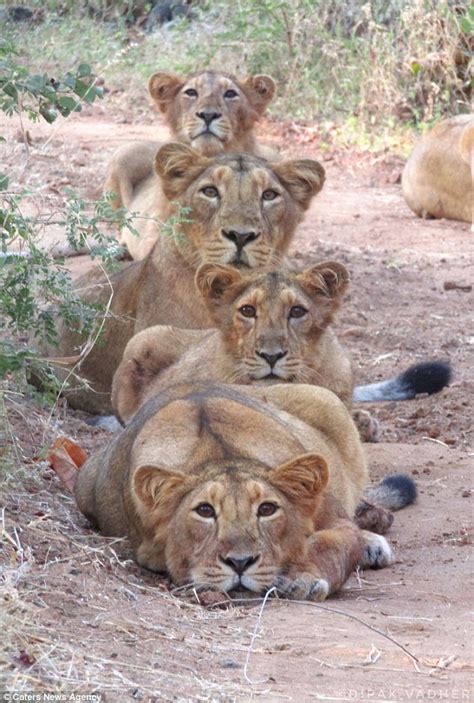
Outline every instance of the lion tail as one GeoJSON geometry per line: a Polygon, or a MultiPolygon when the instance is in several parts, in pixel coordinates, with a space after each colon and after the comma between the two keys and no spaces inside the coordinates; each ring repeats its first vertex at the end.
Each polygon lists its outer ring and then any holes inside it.
{"type": "Polygon", "coordinates": [[[438,392],[448,385],[452,377],[452,368],[449,363],[438,361],[429,361],[413,365],[397,376],[381,382],[355,387],[352,398],[354,402],[398,401],[411,399],[420,394],[425,393],[430,395],[438,392]]]}
{"type": "Polygon", "coordinates": [[[375,486],[368,487],[364,492],[364,497],[374,504],[392,511],[401,509],[415,502],[417,495],[417,488],[415,482],[407,474],[396,474],[387,477],[375,486]]]}

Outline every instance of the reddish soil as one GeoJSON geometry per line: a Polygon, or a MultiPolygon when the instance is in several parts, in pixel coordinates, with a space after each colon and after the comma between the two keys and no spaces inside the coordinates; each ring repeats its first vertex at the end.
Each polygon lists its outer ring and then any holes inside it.
{"type": "MultiPolygon", "coordinates": [[[[381,444],[367,446],[373,479],[402,470],[415,477],[420,491],[417,503],[397,514],[389,536],[397,558],[393,567],[354,575],[342,592],[322,605],[268,600],[260,617],[261,602],[230,605],[220,596],[176,593],[169,583],[135,566],[124,541],[107,539],[92,533],[40,453],[59,434],[69,434],[89,452],[110,439],[104,431],[88,428],[78,415],[59,407],[51,416],[28,399],[9,398],[7,432],[14,438],[11,467],[6,482],[4,533],[4,611],[0,690],[101,692],[107,701],[149,700],[160,701],[342,701],[471,700],[473,648],[469,634],[472,495],[468,482],[472,465],[472,412],[473,292],[443,288],[446,280],[465,286],[473,283],[473,237],[466,223],[418,220],[405,205],[398,181],[403,163],[388,153],[372,154],[333,148],[321,150],[319,142],[297,127],[266,125],[261,128],[286,154],[321,158],[327,171],[327,183],[298,232],[291,254],[302,264],[325,258],[342,260],[352,271],[352,287],[337,325],[338,333],[353,356],[358,383],[390,376],[413,362],[431,358],[450,360],[455,370],[454,383],[437,396],[370,407],[381,423],[381,444]]],[[[62,188],[71,186],[88,200],[99,196],[106,163],[113,149],[127,138],[167,138],[162,125],[113,122],[103,106],[93,106],[82,115],[53,126],[37,125],[29,129],[32,141],[27,162],[17,122],[2,122],[0,133],[7,137],[5,167],[20,183],[40,187],[39,209],[52,208],[63,199],[62,188]]],[[[75,274],[91,265],[87,257],[70,261],[75,274]]],[[[63,233],[49,229],[44,232],[45,243],[59,241],[63,233]]]]}

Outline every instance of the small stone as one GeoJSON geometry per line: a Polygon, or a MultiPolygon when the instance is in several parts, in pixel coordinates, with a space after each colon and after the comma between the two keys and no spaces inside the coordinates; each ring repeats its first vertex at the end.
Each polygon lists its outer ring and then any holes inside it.
{"type": "Polygon", "coordinates": [[[221,666],[222,668],[233,669],[237,669],[241,668],[241,664],[235,660],[233,659],[225,659],[221,661],[221,666]]]}

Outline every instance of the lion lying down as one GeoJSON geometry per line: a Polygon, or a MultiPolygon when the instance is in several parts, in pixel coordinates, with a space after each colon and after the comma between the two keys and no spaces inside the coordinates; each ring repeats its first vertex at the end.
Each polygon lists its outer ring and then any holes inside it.
{"type": "MultiPolygon", "coordinates": [[[[211,71],[202,71],[185,78],[163,72],[157,72],[149,80],[149,92],[170,129],[174,140],[190,146],[203,156],[213,156],[226,152],[253,154],[261,157],[274,159],[278,156],[272,149],[258,144],[253,133],[254,125],[264,112],[275,92],[275,83],[271,77],[263,75],[251,76],[242,81],[227,73],[211,71]]],[[[108,167],[104,191],[114,193],[112,204],[116,208],[124,206],[133,212],[140,212],[147,204],[149,193],[157,187],[153,172],[154,155],[160,146],[158,142],[136,141],[121,146],[113,155],[108,167]]],[[[119,236],[119,241],[127,247],[132,258],[139,260],[149,253],[158,235],[156,227],[144,236],[140,230],[137,237],[124,227],[119,236]]],[[[166,205],[166,198],[160,193],[154,197],[157,216],[162,219],[166,205]]]]}
{"type": "Polygon", "coordinates": [[[460,115],[443,121],[437,125],[424,136],[415,147],[407,162],[402,175],[402,187],[404,198],[411,209],[420,217],[444,218],[472,222],[473,210],[474,146],[474,115],[460,115]]]}
{"type": "MultiPolygon", "coordinates": [[[[228,266],[208,264],[201,266],[196,275],[196,285],[216,326],[213,330],[187,330],[162,325],[151,327],[134,336],[127,345],[112,384],[112,405],[117,416],[127,423],[139,407],[149,398],[173,384],[195,381],[207,381],[240,384],[306,383],[327,388],[335,393],[350,411],[354,395],[358,401],[404,399],[412,396],[417,392],[437,392],[449,381],[449,367],[438,362],[411,367],[410,383],[402,382],[407,373],[394,381],[354,388],[351,364],[348,354],[339,343],[331,325],[349,283],[349,274],[342,262],[326,261],[314,265],[300,273],[282,270],[246,273],[228,266]]],[[[377,424],[366,411],[355,411],[355,420],[365,441],[376,441],[377,424]]]]}
{"type": "Polygon", "coordinates": [[[210,588],[233,593],[247,592],[260,594],[274,586],[287,597],[319,601],[340,588],[356,566],[385,567],[393,559],[386,538],[360,529],[350,519],[369,477],[356,428],[342,402],[327,389],[304,385],[238,388],[224,385],[189,384],[174,387],[160,393],[143,406],[123,432],[84,464],[76,480],[75,493],[78,507],[91,522],[108,536],[129,536],[138,564],[155,571],[166,572],[176,584],[210,588]]]}

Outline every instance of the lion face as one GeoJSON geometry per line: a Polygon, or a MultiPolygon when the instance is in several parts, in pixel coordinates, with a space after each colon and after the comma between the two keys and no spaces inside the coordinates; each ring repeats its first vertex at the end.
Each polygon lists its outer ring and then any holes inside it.
{"type": "Polygon", "coordinates": [[[249,155],[226,154],[210,159],[183,144],[174,143],[162,147],[156,155],[155,169],[162,182],[163,191],[168,200],[188,209],[185,222],[181,225],[182,236],[176,239],[183,256],[196,268],[203,263],[220,263],[247,268],[261,267],[278,261],[286,250],[296,228],[312,198],[322,187],[324,180],[324,170],[318,162],[309,160],[289,161],[273,164],[249,155]]]}
{"type": "Polygon", "coordinates": [[[235,364],[235,383],[249,383],[254,381],[285,382],[310,382],[310,372],[316,344],[323,332],[331,322],[349,282],[349,275],[344,266],[337,262],[322,262],[298,274],[278,271],[256,274],[245,274],[229,267],[206,265],[200,268],[196,275],[196,282],[223,337],[226,349],[235,364]]]}
{"type": "Polygon", "coordinates": [[[214,462],[205,466],[197,477],[162,470],[156,467],[141,467],[135,475],[136,496],[151,510],[156,509],[156,531],[163,540],[160,523],[167,522],[164,556],[167,571],[177,585],[192,585],[230,592],[243,592],[261,593],[277,583],[280,576],[285,574],[292,565],[305,560],[306,539],[314,530],[314,517],[328,482],[328,470],[325,461],[319,456],[307,454],[274,469],[250,461],[234,460],[214,462]]]}
{"type": "Polygon", "coordinates": [[[174,75],[161,72],[156,73],[150,78],[149,85],[150,94],[160,110],[164,115],[177,139],[182,142],[190,145],[201,153],[210,156],[227,151],[240,151],[245,144],[245,139],[249,134],[258,118],[262,115],[275,92],[275,83],[268,75],[253,76],[241,82],[231,75],[209,71],[204,71],[185,79],[174,75]]]}

